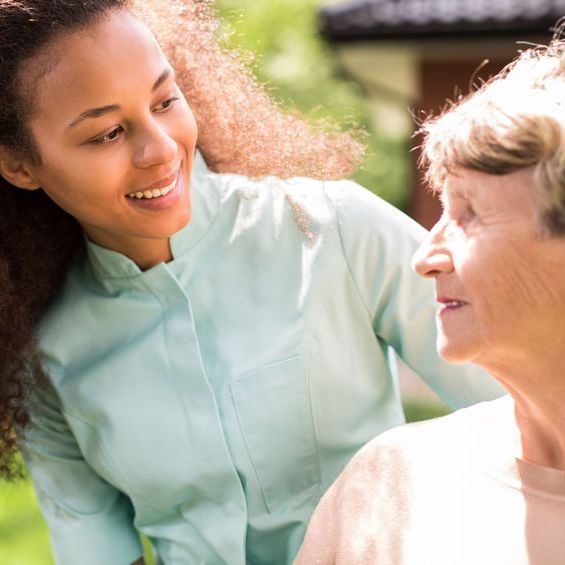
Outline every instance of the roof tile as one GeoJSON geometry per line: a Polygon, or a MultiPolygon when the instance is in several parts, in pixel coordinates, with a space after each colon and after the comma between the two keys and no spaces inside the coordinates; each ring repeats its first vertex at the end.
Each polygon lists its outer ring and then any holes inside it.
{"type": "Polygon", "coordinates": [[[396,35],[411,35],[442,34],[456,32],[495,32],[501,30],[508,31],[514,28],[518,31],[537,29],[543,30],[565,14],[565,0],[352,0],[328,7],[320,11],[322,33],[331,39],[352,39],[366,37],[390,37],[396,35]]]}

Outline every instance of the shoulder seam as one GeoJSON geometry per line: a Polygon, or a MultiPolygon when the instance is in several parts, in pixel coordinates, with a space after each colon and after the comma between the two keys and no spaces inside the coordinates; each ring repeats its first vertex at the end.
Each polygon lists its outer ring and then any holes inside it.
{"type": "Polygon", "coordinates": [[[343,240],[343,234],[338,211],[337,206],[329,196],[326,189],[327,187],[327,181],[323,181],[323,193],[328,203],[328,205],[333,212],[335,217],[335,221],[337,228],[338,237],[342,254],[350,277],[353,282],[354,286],[372,326],[372,318],[366,301],[361,292],[358,284],[354,275],[345,250],[345,246],[343,240]]]}

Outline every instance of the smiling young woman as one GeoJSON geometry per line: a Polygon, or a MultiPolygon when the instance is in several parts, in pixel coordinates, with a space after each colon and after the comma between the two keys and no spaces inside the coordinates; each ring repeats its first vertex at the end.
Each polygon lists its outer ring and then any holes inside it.
{"type": "Polygon", "coordinates": [[[57,62],[51,71],[40,77],[29,74],[24,77],[24,90],[31,80],[38,91],[28,129],[41,160],[20,153],[0,162],[0,173],[15,186],[31,190],[41,189],[59,207],[77,220],[90,240],[102,246],[127,255],[144,269],[171,258],[167,239],[186,225],[190,217],[189,178],[197,137],[196,124],[189,107],[175,81],[174,73],[150,31],[129,12],[123,11],[101,24],[70,33],[52,42],[49,53],[57,62]]]}
{"type": "Polygon", "coordinates": [[[329,180],[350,173],[361,149],[349,134],[326,135],[281,112],[216,40],[208,2],[143,3],[143,15],[161,39],[164,50],[127,1],[117,0],[8,0],[0,4],[0,59],[5,63],[0,79],[0,356],[1,470],[7,475],[15,444],[15,431],[50,532],[56,563],[66,565],[122,565],[140,558],[139,531],[147,535],[161,563],[291,563],[317,500],[358,448],[377,433],[404,421],[390,349],[415,369],[455,408],[499,393],[485,374],[468,368],[452,371],[435,354],[434,306],[431,285],[410,272],[409,258],[425,235],[421,228],[373,195],[350,182],[329,180]]]}

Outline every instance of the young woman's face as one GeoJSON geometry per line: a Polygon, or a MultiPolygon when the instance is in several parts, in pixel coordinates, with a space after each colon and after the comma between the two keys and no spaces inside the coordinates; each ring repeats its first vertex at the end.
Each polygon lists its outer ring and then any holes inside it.
{"type": "Polygon", "coordinates": [[[91,240],[105,247],[124,253],[145,267],[168,258],[168,238],[190,220],[189,178],[197,135],[196,125],[190,109],[176,84],[173,71],[149,30],[128,12],[119,11],[99,23],[57,41],[51,48],[49,58],[53,66],[38,81],[30,128],[42,162],[29,165],[37,182],[54,202],[78,220],[91,240]]]}

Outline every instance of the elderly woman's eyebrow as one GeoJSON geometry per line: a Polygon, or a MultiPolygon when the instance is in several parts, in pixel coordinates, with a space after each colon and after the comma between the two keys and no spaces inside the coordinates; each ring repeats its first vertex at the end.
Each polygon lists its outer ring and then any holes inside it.
{"type": "MultiPolygon", "coordinates": [[[[121,109],[120,104],[112,104],[90,109],[81,112],[66,128],[71,128],[87,119],[92,119],[97,118],[111,112],[121,109]]],[[[155,81],[151,88],[152,93],[156,91],[173,73],[172,67],[168,67],[163,70],[155,81]]]]}
{"type": "Polygon", "coordinates": [[[467,200],[473,197],[476,193],[475,187],[471,184],[467,183],[463,184],[457,181],[453,182],[454,181],[445,185],[444,189],[441,193],[441,198],[444,199],[446,198],[448,193],[450,198],[454,198],[463,199],[467,200]]]}

